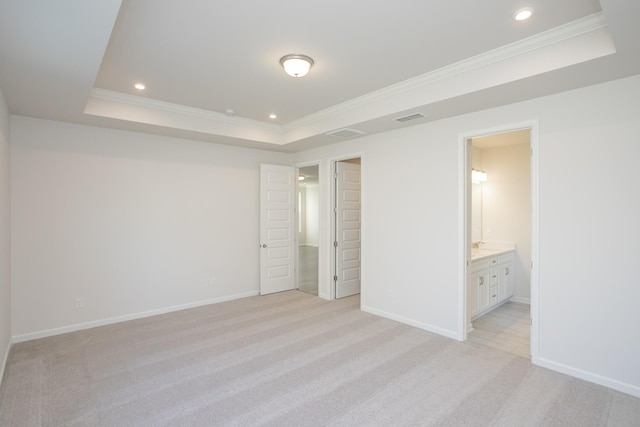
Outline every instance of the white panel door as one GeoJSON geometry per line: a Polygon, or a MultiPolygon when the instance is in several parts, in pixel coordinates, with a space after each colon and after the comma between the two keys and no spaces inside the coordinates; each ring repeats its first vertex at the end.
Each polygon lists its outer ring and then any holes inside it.
{"type": "Polygon", "coordinates": [[[335,291],[336,299],[360,293],[361,281],[360,277],[361,259],[361,202],[360,165],[337,161],[336,166],[336,250],[336,258],[335,291]]]}
{"type": "Polygon", "coordinates": [[[260,169],[261,176],[260,189],[260,275],[260,291],[261,295],[295,289],[295,168],[286,166],[271,165],[263,164],[260,169]]]}

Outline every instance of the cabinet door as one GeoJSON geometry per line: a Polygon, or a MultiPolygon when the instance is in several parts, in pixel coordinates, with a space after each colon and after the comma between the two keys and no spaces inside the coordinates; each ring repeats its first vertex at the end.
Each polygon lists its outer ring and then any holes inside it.
{"type": "Polygon", "coordinates": [[[489,290],[490,286],[489,274],[489,270],[485,270],[480,272],[478,276],[478,311],[481,312],[486,310],[490,305],[490,294],[489,290]]]}
{"type": "Polygon", "coordinates": [[[467,297],[467,303],[469,307],[469,312],[472,319],[479,313],[484,311],[489,307],[490,303],[489,286],[490,288],[489,277],[489,270],[484,270],[470,274],[469,287],[467,297]]]}
{"type": "Polygon", "coordinates": [[[498,280],[498,300],[501,301],[509,298],[514,295],[514,280],[512,268],[512,263],[508,263],[506,264],[502,264],[498,267],[499,271],[498,280]]]}

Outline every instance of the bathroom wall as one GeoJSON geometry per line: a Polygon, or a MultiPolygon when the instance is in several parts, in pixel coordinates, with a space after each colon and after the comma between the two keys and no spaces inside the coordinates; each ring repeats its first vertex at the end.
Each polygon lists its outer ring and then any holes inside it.
{"type": "Polygon", "coordinates": [[[518,144],[482,149],[482,169],[488,173],[488,180],[483,184],[483,237],[485,241],[507,241],[516,243],[516,253],[514,269],[515,285],[515,293],[514,300],[528,303],[530,299],[531,232],[530,149],[530,144],[518,144]]]}

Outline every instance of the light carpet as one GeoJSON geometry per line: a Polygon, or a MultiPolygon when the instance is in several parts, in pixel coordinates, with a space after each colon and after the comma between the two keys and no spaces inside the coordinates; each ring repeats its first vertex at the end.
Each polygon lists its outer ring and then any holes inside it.
{"type": "Polygon", "coordinates": [[[330,302],[300,292],[295,291],[265,296],[253,297],[16,344],[12,349],[0,393],[0,426],[434,426],[640,426],[640,399],[532,365],[527,359],[476,343],[462,343],[360,311],[358,296],[330,302]]]}

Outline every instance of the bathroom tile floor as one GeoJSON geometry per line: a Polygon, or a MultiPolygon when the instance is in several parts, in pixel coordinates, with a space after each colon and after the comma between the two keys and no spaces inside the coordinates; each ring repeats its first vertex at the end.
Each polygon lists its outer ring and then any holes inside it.
{"type": "Polygon", "coordinates": [[[492,311],[478,318],[472,322],[474,330],[468,334],[468,340],[474,342],[495,348],[529,359],[530,357],[530,308],[528,304],[518,303],[509,301],[498,307],[492,311]]]}

